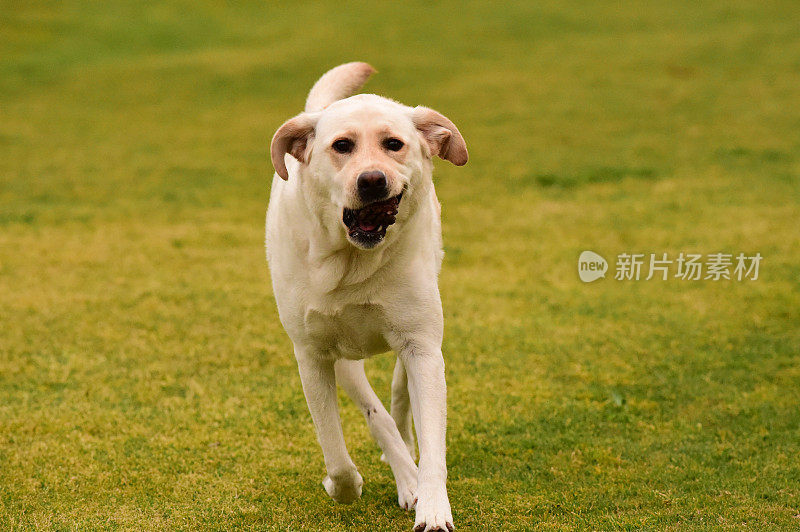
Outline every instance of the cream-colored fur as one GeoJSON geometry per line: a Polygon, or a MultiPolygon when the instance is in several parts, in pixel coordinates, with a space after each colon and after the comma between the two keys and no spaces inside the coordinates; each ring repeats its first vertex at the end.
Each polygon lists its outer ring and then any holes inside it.
{"type": "Polygon", "coordinates": [[[365,63],[347,63],[328,72],[313,86],[303,113],[283,124],[272,139],[271,154],[275,170],[266,223],[266,247],[280,319],[293,343],[303,387],[325,460],[327,475],[322,484],[329,495],[338,502],[351,503],[361,495],[362,479],[346,448],[338,412],[335,389],[337,381],[362,410],[372,432],[395,476],[400,507],[416,509],[415,530],[445,530],[453,526],[446,486],[445,436],[446,414],[446,389],[441,348],[443,321],[437,278],[442,258],[439,206],[431,177],[434,154],[461,166],[467,162],[467,148],[455,124],[437,112],[423,107],[411,108],[373,94],[346,97],[359,88],[374,70],[365,63]],[[396,220],[380,243],[369,249],[349,237],[343,221],[343,209],[363,208],[355,183],[360,172],[382,170],[391,196],[403,193],[396,220]],[[362,359],[391,350],[398,354],[393,380],[391,416],[367,383],[362,359]],[[340,154],[331,145],[341,137],[354,141],[353,153],[340,154]],[[388,136],[403,141],[403,149],[391,152],[382,144],[388,136]],[[414,461],[415,449],[411,412],[419,442],[419,470],[414,461]]]}

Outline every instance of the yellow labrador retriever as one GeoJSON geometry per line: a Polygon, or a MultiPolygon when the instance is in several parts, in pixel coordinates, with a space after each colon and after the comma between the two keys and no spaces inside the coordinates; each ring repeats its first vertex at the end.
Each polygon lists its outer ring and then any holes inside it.
{"type": "Polygon", "coordinates": [[[442,114],[424,107],[409,107],[373,94],[353,95],[374,71],[370,65],[356,62],[341,65],[324,74],[310,91],[304,112],[281,125],[271,142],[271,158],[275,169],[266,223],[267,256],[281,322],[292,341],[306,399],[324,456],[327,473],[322,486],[336,502],[351,503],[361,496],[362,478],[347,451],[338,412],[336,390],[337,381],[364,413],[371,432],[394,473],[400,507],[416,510],[415,531],[453,530],[452,516],[446,488],[446,389],[442,351],[443,316],[437,281],[443,255],[439,206],[432,181],[433,155],[463,166],[469,158],[465,142],[455,125],[442,114]],[[362,359],[391,350],[398,354],[392,382],[391,416],[367,382],[362,359]],[[419,442],[419,470],[413,459],[416,454],[411,414],[419,442]]]}

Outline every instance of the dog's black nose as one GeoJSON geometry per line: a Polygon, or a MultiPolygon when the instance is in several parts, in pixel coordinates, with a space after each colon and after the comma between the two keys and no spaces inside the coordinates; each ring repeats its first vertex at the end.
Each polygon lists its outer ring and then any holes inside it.
{"type": "Polygon", "coordinates": [[[359,196],[361,200],[367,202],[382,199],[388,195],[388,191],[386,175],[382,171],[374,170],[361,173],[357,179],[357,184],[359,196]]]}

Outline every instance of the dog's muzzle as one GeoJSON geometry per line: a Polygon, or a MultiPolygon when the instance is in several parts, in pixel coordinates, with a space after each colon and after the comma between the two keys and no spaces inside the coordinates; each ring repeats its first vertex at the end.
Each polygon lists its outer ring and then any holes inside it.
{"type": "Polygon", "coordinates": [[[371,203],[359,209],[344,208],[342,219],[347,229],[349,238],[356,243],[366,248],[371,248],[380,243],[385,236],[387,228],[395,223],[400,201],[403,193],[385,200],[371,203]]]}

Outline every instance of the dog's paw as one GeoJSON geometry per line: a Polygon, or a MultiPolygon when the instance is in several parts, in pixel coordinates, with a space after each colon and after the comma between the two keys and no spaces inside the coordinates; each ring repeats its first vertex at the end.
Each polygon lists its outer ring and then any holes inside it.
{"type": "Polygon", "coordinates": [[[400,507],[407,511],[413,510],[416,506],[417,501],[417,497],[415,493],[415,490],[406,488],[398,488],[398,502],[400,507]]]}
{"type": "Polygon", "coordinates": [[[419,524],[414,527],[414,532],[429,532],[454,532],[454,527],[452,523],[446,522],[446,528],[438,525],[432,528],[431,528],[424,523],[419,524]]]}
{"type": "Polygon", "coordinates": [[[363,480],[357,470],[353,469],[348,471],[329,475],[325,477],[322,483],[325,490],[332,499],[337,502],[343,504],[350,504],[360,498],[362,492],[363,480]]]}
{"type": "Polygon", "coordinates": [[[443,520],[435,521],[434,524],[428,524],[428,522],[423,522],[415,525],[413,532],[453,532],[455,528],[451,521],[452,519],[448,520],[443,520]]]}
{"type": "Polygon", "coordinates": [[[418,494],[414,532],[430,532],[435,531],[452,532],[454,528],[450,506],[445,487],[430,490],[420,490],[418,494]]]}
{"type": "Polygon", "coordinates": [[[398,503],[400,507],[408,511],[414,509],[417,502],[417,481],[416,468],[414,468],[412,472],[411,470],[400,475],[396,475],[396,479],[398,498],[398,503]]]}

